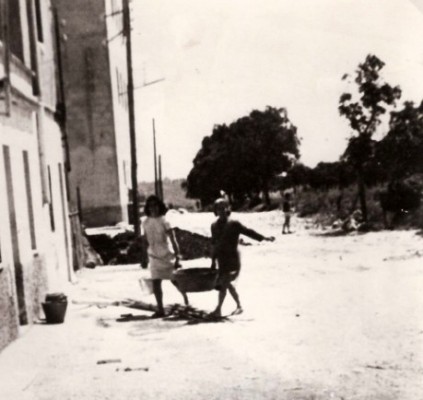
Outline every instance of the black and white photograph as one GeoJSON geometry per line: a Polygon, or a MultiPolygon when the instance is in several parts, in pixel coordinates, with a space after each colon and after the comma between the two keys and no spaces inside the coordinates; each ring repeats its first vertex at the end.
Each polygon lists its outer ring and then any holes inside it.
{"type": "Polygon", "coordinates": [[[0,0],[0,400],[423,400],[423,0],[0,0]]]}

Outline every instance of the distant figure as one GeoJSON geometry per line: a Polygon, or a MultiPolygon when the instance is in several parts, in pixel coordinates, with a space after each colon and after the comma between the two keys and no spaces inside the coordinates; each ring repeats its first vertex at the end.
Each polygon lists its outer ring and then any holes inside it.
{"type": "Polygon", "coordinates": [[[230,212],[229,202],[225,199],[217,199],[214,204],[214,213],[219,218],[211,225],[212,243],[212,261],[211,268],[215,269],[217,260],[218,274],[217,288],[219,291],[218,300],[218,304],[216,308],[210,315],[216,317],[221,317],[221,311],[228,289],[236,304],[236,308],[233,315],[242,313],[242,308],[239,296],[232,282],[238,277],[241,267],[240,258],[238,248],[239,236],[242,234],[259,241],[265,240],[268,241],[274,241],[274,237],[266,237],[251,229],[247,228],[239,222],[229,218],[230,212]]]}
{"type": "MultiPolygon", "coordinates": [[[[180,258],[180,253],[178,244],[173,230],[165,216],[167,210],[163,202],[157,196],[153,195],[146,200],[144,213],[147,217],[143,223],[143,229],[148,245],[148,255],[154,294],[157,304],[157,310],[152,316],[156,318],[165,316],[163,304],[162,280],[172,280],[175,267],[178,263],[180,258]],[[170,248],[168,238],[170,240],[173,250],[170,248]]],[[[186,293],[181,292],[184,299],[185,305],[188,305],[188,299],[186,293]]]]}
{"type": "Polygon", "coordinates": [[[282,229],[282,234],[288,234],[292,233],[290,229],[290,224],[292,213],[292,209],[291,194],[289,193],[285,193],[283,198],[282,205],[282,210],[284,214],[284,221],[282,229]]]}

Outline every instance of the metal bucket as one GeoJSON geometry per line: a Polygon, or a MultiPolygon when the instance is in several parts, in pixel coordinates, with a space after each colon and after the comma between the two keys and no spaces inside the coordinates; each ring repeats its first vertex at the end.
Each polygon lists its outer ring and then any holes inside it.
{"type": "Polygon", "coordinates": [[[216,285],[218,275],[216,270],[213,270],[209,268],[189,268],[187,269],[180,269],[174,272],[174,280],[175,280],[179,290],[183,292],[198,292],[209,291],[214,289],[216,285]]]}

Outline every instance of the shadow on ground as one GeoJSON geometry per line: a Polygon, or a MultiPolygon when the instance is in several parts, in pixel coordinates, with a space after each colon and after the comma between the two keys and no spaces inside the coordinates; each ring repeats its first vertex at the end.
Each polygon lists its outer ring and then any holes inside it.
{"type": "MultiPolygon", "coordinates": [[[[173,305],[166,307],[165,316],[161,319],[164,321],[174,322],[181,321],[186,321],[188,325],[204,323],[230,322],[229,318],[225,316],[219,317],[212,316],[206,311],[195,308],[191,306],[186,306],[178,304],[173,304],[173,305]]],[[[120,322],[124,322],[153,320],[157,320],[158,318],[143,315],[135,316],[132,314],[123,314],[115,321],[120,322]]],[[[131,308],[140,309],[144,311],[153,311],[155,307],[151,305],[147,305],[144,303],[135,302],[129,306],[131,308]]]]}

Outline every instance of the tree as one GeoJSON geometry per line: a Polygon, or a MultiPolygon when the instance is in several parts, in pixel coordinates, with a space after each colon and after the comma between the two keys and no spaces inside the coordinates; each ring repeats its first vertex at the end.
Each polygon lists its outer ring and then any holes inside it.
{"type": "Polygon", "coordinates": [[[388,173],[389,179],[391,181],[402,179],[407,177],[415,173],[423,173],[423,101],[419,106],[414,106],[413,102],[405,102],[403,108],[399,111],[391,113],[389,128],[387,135],[377,144],[376,157],[388,173]]]}
{"type": "Polygon", "coordinates": [[[310,176],[312,172],[311,168],[299,162],[294,164],[294,166],[290,169],[289,173],[283,178],[282,183],[282,189],[285,189],[293,186],[293,187],[309,185],[310,181],[310,176]]]}
{"type": "Polygon", "coordinates": [[[229,125],[216,125],[211,135],[203,139],[201,148],[194,159],[192,169],[187,178],[187,196],[200,198],[204,204],[208,204],[218,196],[220,190],[224,190],[232,201],[241,203],[245,198],[255,192],[263,191],[265,201],[269,202],[269,189],[272,178],[291,166],[293,159],[299,158],[299,141],[296,128],[289,120],[285,109],[279,109],[272,107],[268,107],[263,111],[254,110],[247,116],[240,118],[229,125]]]}
{"type": "Polygon", "coordinates": [[[312,188],[316,189],[320,189],[327,190],[330,188],[337,187],[341,189],[353,183],[354,181],[354,177],[352,173],[351,168],[346,162],[338,161],[336,162],[319,162],[309,173],[309,184],[312,188]]]}
{"type": "MultiPolygon", "coordinates": [[[[393,87],[383,81],[380,75],[380,71],[384,68],[384,62],[374,55],[368,55],[364,63],[360,64],[355,72],[355,77],[354,81],[357,86],[358,92],[358,99],[348,92],[341,95],[339,102],[339,111],[341,116],[345,116],[354,132],[350,139],[345,152],[342,158],[353,166],[357,174],[358,190],[362,214],[365,221],[367,221],[366,190],[365,189],[365,171],[366,165],[373,159],[375,152],[375,142],[372,137],[381,121],[381,117],[385,113],[388,106],[394,106],[396,102],[401,96],[401,90],[398,86],[393,87]]],[[[349,75],[344,75],[343,79],[349,78],[349,75]]]]}
{"type": "Polygon", "coordinates": [[[269,196],[270,182],[274,176],[286,171],[292,167],[296,159],[300,157],[299,148],[300,142],[297,136],[297,129],[291,122],[288,117],[286,109],[280,108],[267,107],[265,111],[260,111],[254,110],[250,115],[251,130],[255,136],[253,141],[257,155],[256,162],[252,165],[254,173],[258,180],[260,187],[263,193],[266,204],[270,203],[269,196]]]}

